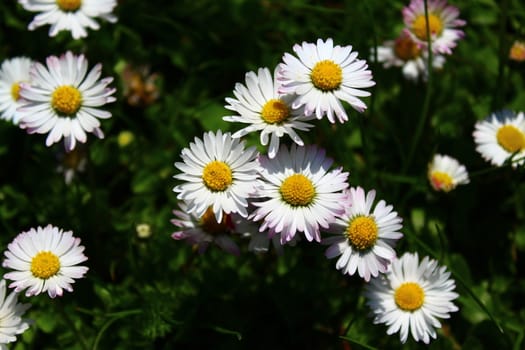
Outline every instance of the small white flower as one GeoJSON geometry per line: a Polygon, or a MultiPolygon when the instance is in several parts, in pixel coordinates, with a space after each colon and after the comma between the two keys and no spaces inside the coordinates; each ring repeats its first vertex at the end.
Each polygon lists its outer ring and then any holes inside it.
{"type": "Polygon", "coordinates": [[[0,106],[1,118],[13,122],[14,124],[18,124],[19,116],[17,109],[20,105],[20,83],[30,81],[30,68],[33,63],[31,59],[24,57],[16,57],[14,58],[3,61],[0,70],[0,106]]]}
{"type": "Polygon", "coordinates": [[[28,30],[34,30],[39,27],[49,24],[51,26],[49,30],[49,36],[54,37],[62,30],[66,30],[70,31],[73,38],[76,39],[87,37],[86,27],[97,31],[101,26],[94,19],[101,18],[110,22],[116,22],[117,18],[111,13],[117,4],[117,0],[18,0],[25,10],[33,12],[39,12],[28,26],[28,30]]]}
{"type": "Polygon", "coordinates": [[[22,318],[22,317],[26,310],[30,308],[31,304],[22,304],[18,302],[18,294],[15,292],[11,292],[8,296],[7,293],[6,282],[3,278],[0,282],[0,350],[7,350],[8,348],[5,344],[11,343],[17,340],[17,335],[21,334],[28,329],[32,321],[22,318]]]}
{"type": "Polygon", "coordinates": [[[3,267],[16,270],[5,274],[3,278],[14,281],[8,286],[18,292],[27,289],[25,295],[30,297],[47,291],[50,297],[62,296],[64,289],[70,292],[73,291],[72,284],[75,279],[82,278],[87,271],[88,267],[76,265],[88,259],[83,253],[85,247],[80,245],[80,239],[73,237],[72,231],[65,231],[51,225],[44,227],[32,228],[28,231],[20,233],[9,245],[4,254],[6,258],[3,262],[3,267]]]}
{"type": "Polygon", "coordinates": [[[435,154],[428,166],[428,178],[430,183],[434,190],[448,192],[454,189],[459,185],[469,183],[469,179],[467,171],[464,165],[460,164],[455,158],[445,155],[435,154]]]}
{"type": "Polygon", "coordinates": [[[458,294],[454,292],[455,286],[454,280],[450,279],[450,272],[446,272],[446,267],[439,267],[437,261],[426,257],[419,263],[418,254],[405,253],[402,257],[393,261],[386,274],[373,279],[365,288],[365,296],[373,314],[375,324],[382,323],[388,325],[387,334],[390,335],[399,332],[401,342],[405,343],[410,332],[415,341],[422,341],[426,344],[430,343],[430,338],[436,338],[436,328],[440,328],[441,324],[438,318],[445,319],[450,317],[449,313],[458,311],[458,307],[451,301],[457,298],[458,294]]]}

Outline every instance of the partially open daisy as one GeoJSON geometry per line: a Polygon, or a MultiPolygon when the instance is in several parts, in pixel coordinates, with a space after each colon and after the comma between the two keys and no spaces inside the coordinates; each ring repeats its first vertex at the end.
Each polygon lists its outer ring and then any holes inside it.
{"type": "Polygon", "coordinates": [[[428,178],[430,183],[434,190],[448,192],[456,188],[456,186],[469,183],[468,173],[464,165],[460,164],[455,158],[445,155],[435,154],[428,166],[428,178]]]}
{"type": "Polygon", "coordinates": [[[451,301],[457,298],[458,294],[454,292],[455,286],[454,280],[450,279],[450,272],[446,272],[446,267],[440,267],[436,260],[425,257],[420,263],[418,253],[405,253],[402,257],[393,261],[386,274],[373,279],[365,288],[365,296],[373,314],[375,324],[383,323],[388,326],[387,334],[400,333],[401,342],[405,343],[410,331],[415,341],[422,341],[428,345],[430,338],[436,338],[436,328],[440,328],[441,324],[438,318],[445,319],[450,317],[449,313],[457,311],[458,307],[451,301]]]}
{"type": "MultiPolygon", "coordinates": [[[[464,32],[457,28],[467,24],[464,20],[458,19],[459,11],[457,7],[448,5],[446,0],[428,0],[428,23],[431,42],[433,52],[444,54],[451,54],[453,48],[457,46],[457,41],[464,37],[464,32]]],[[[402,10],[405,26],[406,24],[405,32],[411,36],[416,43],[422,47],[426,48],[429,41],[427,34],[427,23],[425,15],[425,0],[411,0],[410,4],[402,10]]]]}
{"type": "Polygon", "coordinates": [[[296,130],[307,130],[314,125],[304,122],[315,118],[311,116],[305,116],[303,108],[295,109],[291,107],[295,95],[283,95],[278,93],[278,84],[272,77],[268,68],[259,68],[258,72],[248,72],[245,77],[246,85],[236,83],[234,92],[235,98],[225,98],[228,105],[224,106],[230,110],[235,111],[238,115],[223,117],[224,121],[245,123],[250,125],[234,133],[231,137],[238,138],[255,131],[260,131],[260,143],[265,146],[270,143],[268,154],[271,159],[275,156],[279,147],[279,140],[284,134],[288,134],[296,144],[303,146],[303,142],[296,130]]]}
{"type": "Polygon", "coordinates": [[[332,39],[323,40],[318,39],[316,44],[304,42],[300,45],[296,44],[293,48],[298,58],[286,52],[282,58],[284,63],[279,65],[278,79],[282,84],[277,92],[284,94],[296,94],[297,96],[292,104],[293,109],[303,106],[307,116],[314,114],[320,120],[325,114],[330,122],[335,123],[335,117],[342,123],[349,119],[341,101],[346,101],[357,111],[362,112],[368,107],[359,97],[370,96],[369,92],[361,89],[375,85],[366,61],[357,59],[358,53],[352,50],[352,46],[334,46],[332,39]]]}
{"type": "Polygon", "coordinates": [[[47,67],[39,63],[35,63],[31,70],[31,83],[21,83],[20,95],[23,99],[22,105],[18,110],[20,117],[20,127],[26,129],[30,133],[48,134],[45,145],[50,146],[64,138],[66,152],[74,149],[77,141],[85,144],[87,139],[86,132],[94,133],[98,138],[103,138],[104,134],[99,127],[100,123],[98,119],[106,119],[111,117],[111,113],[98,108],[116,100],[112,95],[116,90],[107,86],[112,82],[113,78],[109,77],[99,80],[102,68],[101,64],[97,64],[87,75],[88,63],[83,55],[76,56],[70,51],[59,57],[53,56],[47,57],[47,67]]]}
{"type": "Polygon", "coordinates": [[[30,81],[30,69],[32,64],[32,60],[26,57],[16,57],[14,58],[3,61],[0,70],[0,108],[1,118],[13,122],[14,124],[18,124],[19,116],[16,110],[20,105],[20,83],[30,81]]]}
{"type": "Polygon", "coordinates": [[[3,267],[16,270],[5,274],[3,278],[14,281],[8,286],[18,292],[27,289],[24,295],[29,296],[37,295],[47,291],[50,297],[62,296],[64,290],[71,292],[74,279],[82,278],[87,271],[88,267],[76,265],[88,259],[83,253],[85,247],[80,245],[80,239],[73,237],[72,231],[65,231],[51,225],[45,227],[32,228],[28,231],[20,233],[9,245],[4,254],[6,258],[3,262],[3,267]]]}
{"type": "Polygon", "coordinates": [[[0,349],[5,350],[9,349],[3,344],[8,344],[17,340],[17,335],[21,334],[28,329],[32,321],[22,318],[23,315],[28,308],[30,308],[31,304],[22,304],[18,302],[18,294],[15,292],[11,292],[8,296],[7,293],[6,282],[3,278],[0,282],[0,349]]]}
{"type": "MultiPolygon", "coordinates": [[[[421,49],[411,37],[403,31],[400,36],[394,41],[385,41],[382,46],[377,46],[377,58],[378,62],[383,63],[383,67],[387,68],[392,67],[402,67],[402,72],[405,78],[409,80],[416,81],[420,79],[426,80],[428,76],[428,55],[426,51],[421,49]]],[[[445,62],[444,56],[438,54],[433,56],[432,61],[432,65],[434,69],[441,69],[445,62]]]]}
{"type": "Polygon", "coordinates": [[[335,216],[343,213],[345,195],[342,191],[348,187],[347,179],[349,175],[340,168],[329,171],[333,161],[325,156],[325,151],[313,145],[299,147],[294,144],[290,150],[282,144],[276,157],[272,159],[262,155],[259,160],[261,165],[261,179],[259,183],[257,195],[267,200],[253,203],[257,208],[250,217],[255,221],[263,220],[259,230],[262,232],[268,229],[270,237],[281,232],[281,243],[283,244],[292,240],[298,231],[303,233],[308,241],[315,240],[321,242],[320,227],[326,228],[335,220],[335,216]]]}
{"type": "Polygon", "coordinates": [[[57,35],[59,31],[65,30],[70,31],[73,38],[76,39],[87,37],[86,27],[97,31],[101,26],[94,19],[101,18],[110,22],[116,22],[117,18],[111,13],[117,4],[117,0],[18,0],[25,10],[33,12],[39,12],[28,26],[28,30],[34,30],[39,27],[49,24],[51,26],[49,30],[49,36],[53,37],[57,35]]]}
{"type": "Polygon", "coordinates": [[[357,271],[361,277],[368,281],[373,277],[377,277],[379,273],[385,272],[390,262],[397,256],[393,248],[396,242],[403,236],[399,231],[402,227],[402,220],[390,205],[386,205],[385,200],[380,200],[374,208],[375,190],[371,190],[367,193],[360,187],[355,188],[351,187],[348,192],[348,199],[346,203],[346,210],[344,214],[337,217],[335,222],[330,227],[328,232],[336,235],[322,240],[324,244],[330,245],[325,254],[328,259],[340,256],[336,264],[336,268],[345,274],[352,275],[357,271]]]}
{"type": "Polygon", "coordinates": [[[200,219],[211,206],[217,222],[222,222],[223,212],[227,214],[238,213],[243,217],[247,216],[248,199],[255,191],[255,182],[258,176],[257,171],[259,166],[256,160],[257,153],[254,147],[245,149],[244,142],[237,139],[233,139],[230,133],[224,133],[220,130],[215,133],[211,132],[204,133],[203,140],[196,137],[189,147],[182,150],[181,155],[183,162],[176,162],[175,165],[182,173],[175,175],[175,178],[184,182],[174,187],[173,191],[178,193],[177,198],[186,202],[188,213],[192,213],[200,219]]]}
{"type": "Polygon", "coordinates": [[[525,161],[525,118],[523,112],[515,113],[509,110],[504,110],[493,113],[489,117],[482,121],[478,121],[475,125],[475,129],[473,133],[474,140],[477,146],[476,149],[485,160],[496,166],[501,166],[510,159],[513,168],[523,165],[525,161]]]}

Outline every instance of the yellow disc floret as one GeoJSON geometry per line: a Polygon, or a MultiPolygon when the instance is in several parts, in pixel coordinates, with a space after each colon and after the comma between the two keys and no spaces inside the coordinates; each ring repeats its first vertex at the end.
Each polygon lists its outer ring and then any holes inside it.
{"type": "Polygon", "coordinates": [[[233,180],[231,168],[225,163],[221,161],[214,160],[206,165],[204,168],[202,176],[203,181],[206,187],[212,191],[216,192],[220,192],[225,190],[232,184],[233,180]]]}
{"type": "Polygon", "coordinates": [[[82,1],[83,0],[56,0],[56,3],[59,8],[63,11],[68,12],[73,12],[77,10],[81,7],[82,1]]]}
{"type": "Polygon", "coordinates": [[[293,174],[285,179],[281,185],[279,190],[282,198],[285,202],[292,206],[307,206],[312,203],[316,193],[313,185],[311,181],[305,176],[301,174],[293,174]]]}
{"type": "Polygon", "coordinates": [[[374,246],[378,236],[378,228],[376,223],[373,217],[367,216],[358,216],[351,220],[349,225],[346,230],[346,235],[351,245],[356,249],[361,251],[366,250],[374,246]]]}
{"type": "Polygon", "coordinates": [[[289,117],[290,113],[288,106],[279,99],[271,99],[264,105],[261,112],[261,116],[264,121],[269,124],[276,124],[281,123],[289,117]]]}
{"type": "Polygon", "coordinates": [[[394,299],[397,306],[401,309],[405,311],[416,311],[423,305],[425,296],[424,291],[420,285],[416,283],[412,282],[405,282],[398,287],[395,291],[394,295],[394,299]]]}
{"type": "Polygon", "coordinates": [[[414,59],[419,57],[421,51],[417,45],[410,37],[405,35],[399,38],[395,41],[394,48],[394,52],[396,56],[402,60],[407,61],[414,59]]]}
{"type": "Polygon", "coordinates": [[[227,232],[228,228],[228,224],[229,216],[224,214],[222,220],[219,224],[217,221],[214,213],[212,207],[209,207],[200,219],[200,225],[203,231],[209,234],[214,235],[227,232]]]}
{"type": "Polygon", "coordinates": [[[63,85],[56,88],[52,94],[51,104],[54,109],[59,113],[65,115],[70,116],[76,113],[79,109],[82,101],[82,97],[80,91],[76,88],[72,86],[68,85],[63,85]]]}
{"type": "Polygon", "coordinates": [[[496,136],[498,142],[500,146],[504,148],[507,152],[512,153],[523,150],[525,149],[525,137],[524,133],[513,125],[504,125],[498,129],[496,136]]]}
{"type": "Polygon", "coordinates": [[[18,82],[16,82],[12,84],[11,89],[11,95],[14,101],[18,101],[20,98],[20,83],[18,82]]]}
{"type": "MultiPolygon", "coordinates": [[[[412,31],[419,40],[428,41],[426,24],[425,15],[421,14],[416,18],[412,24],[412,31]]],[[[429,29],[431,37],[440,36],[443,31],[443,23],[440,17],[434,14],[430,13],[429,12],[428,17],[429,29]]]]}
{"type": "Polygon", "coordinates": [[[335,90],[339,88],[342,82],[343,78],[342,70],[340,66],[331,60],[324,60],[319,62],[314,66],[310,75],[311,81],[315,87],[323,91],[331,91],[335,90]]]}
{"type": "Polygon", "coordinates": [[[42,279],[47,279],[57,274],[60,269],[60,261],[58,257],[54,253],[47,251],[41,251],[34,256],[31,262],[30,270],[34,277],[42,279]]]}
{"type": "Polygon", "coordinates": [[[448,173],[439,171],[434,171],[432,172],[431,172],[429,177],[432,185],[434,189],[438,190],[442,190],[446,192],[448,192],[453,189],[455,188],[453,179],[448,173]]]}

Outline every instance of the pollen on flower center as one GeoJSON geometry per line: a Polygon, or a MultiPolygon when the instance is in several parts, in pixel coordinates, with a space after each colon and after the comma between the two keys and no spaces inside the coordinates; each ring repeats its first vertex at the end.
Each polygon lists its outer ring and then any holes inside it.
{"type": "Polygon", "coordinates": [[[375,243],[377,239],[378,234],[378,230],[377,225],[373,217],[367,216],[359,216],[351,220],[350,224],[347,228],[346,235],[351,244],[355,249],[363,251],[368,249],[372,247],[375,243]]]}
{"type": "Polygon", "coordinates": [[[16,82],[12,84],[11,89],[11,95],[14,101],[18,101],[20,98],[20,86],[19,82],[16,82]]]}
{"type": "Polygon", "coordinates": [[[443,190],[447,192],[453,189],[454,186],[452,177],[447,173],[445,172],[435,171],[430,174],[430,180],[434,188],[439,190],[439,189],[443,190]]]}
{"type": "Polygon", "coordinates": [[[395,291],[394,295],[394,299],[397,306],[401,309],[405,311],[414,311],[418,309],[423,305],[425,296],[424,291],[419,284],[412,282],[405,282],[398,287],[395,291]]]}
{"type": "Polygon", "coordinates": [[[269,124],[276,124],[280,123],[284,121],[289,117],[290,113],[288,106],[279,99],[271,99],[264,105],[261,112],[261,116],[264,121],[269,124]]]}
{"type": "Polygon", "coordinates": [[[411,60],[419,56],[421,51],[415,42],[408,36],[403,36],[395,40],[394,48],[394,52],[396,56],[402,60],[406,61],[411,60]]]}
{"type": "Polygon", "coordinates": [[[311,181],[305,176],[301,174],[295,174],[286,178],[281,185],[279,190],[283,200],[292,206],[306,206],[310,204],[315,196],[316,192],[314,187],[311,181]]]}
{"type": "Polygon", "coordinates": [[[221,161],[214,160],[206,165],[204,168],[202,176],[203,181],[206,187],[212,191],[216,191],[218,192],[226,190],[232,183],[233,181],[231,168],[225,163],[221,161]]]}
{"type": "Polygon", "coordinates": [[[76,88],[72,86],[68,85],[63,85],[56,88],[52,94],[51,104],[54,109],[59,113],[66,115],[72,115],[76,113],[79,109],[82,101],[82,97],[80,91],[76,88]]]}
{"type": "Polygon", "coordinates": [[[214,213],[212,207],[209,207],[200,219],[200,225],[203,230],[204,231],[209,234],[214,235],[227,232],[230,225],[230,220],[231,220],[229,215],[223,215],[222,221],[219,224],[217,221],[214,213]]]}
{"type": "Polygon", "coordinates": [[[340,66],[331,60],[324,60],[317,63],[312,70],[310,77],[312,82],[315,87],[323,91],[332,91],[338,89],[342,82],[342,70],[340,66]]]}
{"type": "Polygon", "coordinates": [[[78,10],[81,6],[82,2],[82,0],[56,0],[57,5],[62,11],[71,12],[78,10]]]}
{"type": "Polygon", "coordinates": [[[59,259],[56,255],[51,252],[47,251],[41,251],[32,258],[30,269],[34,277],[43,279],[47,279],[57,274],[60,268],[60,263],[59,259]]]}
{"type": "MultiPolygon", "coordinates": [[[[421,13],[414,21],[412,25],[412,31],[419,39],[424,41],[428,41],[426,25],[425,15],[421,13]]],[[[428,15],[429,25],[429,29],[431,37],[440,36],[443,30],[443,22],[439,17],[434,14],[430,13],[428,15]]]]}
{"type": "Polygon", "coordinates": [[[507,152],[512,153],[525,149],[525,135],[519,129],[512,125],[504,125],[498,129],[496,136],[498,142],[507,152]]]}

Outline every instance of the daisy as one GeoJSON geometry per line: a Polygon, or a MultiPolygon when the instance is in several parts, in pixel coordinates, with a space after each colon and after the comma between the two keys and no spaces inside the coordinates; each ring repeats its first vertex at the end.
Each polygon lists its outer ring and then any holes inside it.
{"type": "Polygon", "coordinates": [[[97,31],[101,26],[94,20],[98,17],[113,23],[118,19],[111,13],[117,4],[117,0],[18,0],[25,10],[33,12],[39,12],[28,26],[28,30],[34,30],[39,27],[49,24],[51,26],[49,30],[49,36],[53,37],[57,35],[59,31],[66,30],[70,31],[74,39],[87,37],[86,27],[97,31]]]}
{"type": "Polygon", "coordinates": [[[475,129],[473,133],[474,140],[477,145],[476,149],[485,160],[496,166],[502,166],[506,161],[511,160],[514,168],[522,165],[525,161],[525,120],[523,112],[515,113],[508,110],[495,112],[483,121],[478,121],[475,125],[475,129]]]}
{"type": "Polygon", "coordinates": [[[340,256],[336,264],[336,268],[345,274],[352,275],[356,272],[368,282],[371,276],[376,277],[387,270],[388,265],[395,258],[396,254],[393,248],[397,240],[403,236],[399,231],[402,227],[402,220],[393,209],[392,205],[386,205],[385,200],[380,200],[372,211],[375,195],[375,190],[371,190],[365,196],[365,191],[360,187],[355,188],[351,187],[348,192],[348,199],[346,203],[346,210],[344,214],[336,218],[335,224],[331,225],[328,231],[336,236],[324,239],[322,243],[330,245],[325,254],[328,259],[340,256]]]}
{"type": "Polygon", "coordinates": [[[14,124],[18,124],[19,116],[16,110],[20,105],[20,82],[30,82],[30,69],[32,64],[32,60],[26,57],[16,57],[14,58],[3,61],[0,70],[0,108],[1,118],[13,122],[14,124]]]}
{"type": "Polygon", "coordinates": [[[511,47],[509,51],[509,59],[514,61],[521,62],[525,61],[525,42],[516,40],[511,47]]]}
{"type": "Polygon", "coordinates": [[[6,344],[17,341],[17,335],[21,334],[28,329],[32,321],[25,319],[21,319],[26,310],[30,308],[31,304],[24,304],[18,303],[18,294],[15,292],[11,292],[8,296],[7,294],[6,281],[2,279],[0,282],[0,350],[8,349],[6,344]]]}
{"type": "Polygon", "coordinates": [[[294,144],[289,150],[285,145],[281,145],[276,157],[272,159],[262,155],[259,160],[261,165],[260,172],[262,178],[259,182],[257,195],[267,200],[253,203],[257,208],[250,216],[254,221],[263,220],[259,229],[260,233],[268,229],[270,237],[280,232],[282,244],[289,242],[295,237],[297,231],[303,232],[308,241],[316,240],[320,242],[320,227],[326,228],[335,220],[335,216],[343,213],[345,195],[342,191],[348,187],[347,179],[348,173],[342,172],[342,168],[328,171],[334,160],[325,157],[325,151],[313,145],[300,147],[294,144]]]}
{"type": "Polygon", "coordinates": [[[304,111],[307,116],[314,114],[320,120],[325,114],[331,123],[335,123],[334,113],[341,123],[347,121],[348,117],[341,101],[347,101],[356,111],[363,112],[367,107],[359,97],[367,97],[370,93],[360,89],[370,87],[375,85],[366,61],[357,59],[358,53],[352,50],[352,46],[334,46],[332,39],[323,40],[318,39],[316,44],[304,42],[300,45],[296,44],[293,48],[298,58],[288,53],[283,54],[283,63],[279,65],[278,79],[282,84],[278,90],[279,94],[297,94],[292,104],[292,108],[298,108],[304,105],[304,111]]]}
{"type": "Polygon", "coordinates": [[[388,336],[399,331],[402,344],[406,342],[409,330],[416,341],[422,341],[428,345],[430,338],[436,338],[436,328],[442,327],[438,319],[450,318],[449,312],[458,311],[458,307],[451,302],[459,296],[454,292],[455,282],[450,278],[450,272],[446,272],[446,267],[440,267],[436,260],[425,257],[420,263],[417,253],[405,253],[401,258],[394,260],[386,274],[372,280],[365,288],[365,296],[374,316],[374,324],[385,323],[388,327],[387,332],[388,336]]]}
{"type": "Polygon", "coordinates": [[[64,289],[70,292],[74,289],[71,284],[75,282],[74,279],[82,278],[87,271],[88,267],[76,265],[88,259],[83,253],[85,247],[80,245],[80,239],[73,237],[72,231],[65,231],[51,225],[44,227],[31,228],[29,231],[20,233],[9,245],[4,254],[6,258],[3,262],[3,267],[15,270],[4,275],[5,279],[14,281],[8,286],[18,292],[27,289],[25,295],[30,297],[47,291],[50,297],[62,296],[64,289]]]}
{"type": "Polygon", "coordinates": [[[430,183],[434,190],[448,192],[456,188],[457,185],[466,184],[470,183],[467,171],[464,165],[460,164],[457,160],[447,155],[435,154],[428,166],[428,178],[430,183]]]}
{"type": "Polygon", "coordinates": [[[211,207],[208,208],[203,215],[199,217],[192,213],[188,213],[188,205],[183,202],[178,202],[180,210],[173,210],[175,218],[170,221],[181,230],[173,233],[171,237],[176,240],[186,240],[191,244],[197,246],[199,253],[203,253],[211,242],[216,244],[225,251],[238,256],[240,253],[238,246],[231,238],[232,233],[234,233],[234,225],[231,214],[227,214],[223,215],[221,221],[218,222],[211,207]]]}
{"type": "Polygon", "coordinates": [[[244,142],[237,139],[233,139],[230,133],[223,134],[220,129],[217,133],[209,132],[205,133],[202,140],[196,137],[194,143],[190,143],[190,147],[182,150],[181,155],[183,162],[176,162],[175,165],[182,173],[175,175],[175,178],[184,181],[172,190],[178,193],[177,198],[186,201],[188,213],[193,213],[197,217],[202,217],[211,206],[217,222],[222,222],[223,212],[227,214],[238,213],[243,217],[247,216],[248,199],[255,191],[255,182],[257,178],[258,164],[256,160],[257,153],[254,147],[245,149],[244,142]]]}
{"type": "Polygon", "coordinates": [[[85,143],[87,138],[86,132],[94,133],[98,138],[103,138],[104,134],[99,127],[100,123],[98,119],[106,119],[111,117],[111,113],[97,108],[116,100],[111,96],[116,90],[107,86],[114,79],[110,77],[99,80],[102,68],[101,64],[97,64],[87,75],[88,63],[83,55],[76,56],[69,51],[60,57],[53,56],[47,57],[47,68],[40,63],[35,63],[31,70],[31,84],[25,83],[21,84],[20,96],[24,99],[23,104],[18,110],[20,117],[20,127],[26,129],[30,133],[48,134],[45,145],[49,146],[64,138],[66,152],[74,149],[77,141],[85,143]]]}
{"type": "MultiPolygon", "coordinates": [[[[457,45],[456,42],[464,37],[464,31],[455,28],[466,25],[464,20],[458,19],[459,11],[457,7],[448,5],[446,0],[428,0],[428,23],[432,47],[433,52],[443,54],[451,54],[453,48],[457,45]]],[[[405,26],[406,24],[405,32],[421,47],[425,48],[428,43],[427,30],[427,22],[425,16],[424,0],[412,0],[409,5],[402,10],[405,26]]]]}
{"type": "MultiPolygon", "coordinates": [[[[402,72],[405,78],[412,81],[416,81],[420,79],[426,80],[428,76],[428,56],[426,51],[421,49],[406,33],[402,32],[400,36],[395,41],[385,41],[382,46],[377,47],[377,58],[378,62],[383,63],[383,67],[388,68],[393,67],[402,67],[402,72]]],[[[432,59],[432,67],[436,69],[441,69],[446,61],[443,55],[434,55],[432,59]]]]}

